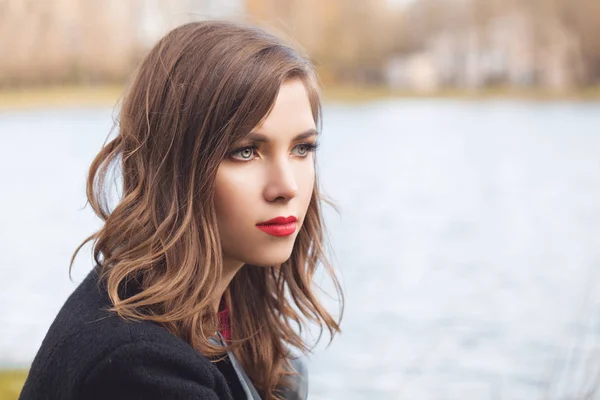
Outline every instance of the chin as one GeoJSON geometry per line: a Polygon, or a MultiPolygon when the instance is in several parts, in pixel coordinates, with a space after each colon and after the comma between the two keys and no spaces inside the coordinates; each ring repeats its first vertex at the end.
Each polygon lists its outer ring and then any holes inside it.
{"type": "Polygon", "coordinates": [[[274,249],[266,250],[258,257],[250,257],[246,263],[252,265],[260,267],[269,267],[278,266],[286,261],[290,258],[292,251],[292,247],[288,248],[290,249],[284,248],[286,249],[276,250],[274,249]]]}
{"type": "Polygon", "coordinates": [[[289,257],[281,258],[274,258],[257,260],[256,262],[248,263],[249,264],[259,267],[275,267],[280,265],[289,259],[291,257],[287,256],[289,257]]]}

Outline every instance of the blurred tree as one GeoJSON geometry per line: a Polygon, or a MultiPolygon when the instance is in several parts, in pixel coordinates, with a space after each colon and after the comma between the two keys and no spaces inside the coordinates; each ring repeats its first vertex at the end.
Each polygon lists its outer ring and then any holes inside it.
{"type": "Polygon", "coordinates": [[[124,4],[118,0],[94,1],[63,0],[45,1],[0,0],[0,48],[3,54],[8,54],[12,56],[0,58],[0,86],[36,84],[76,83],[100,81],[121,81],[133,66],[132,56],[138,46],[135,23],[135,2],[124,4]]]}
{"type": "Polygon", "coordinates": [[[383,78],[383,65],[390,56],[395,38],[389,32],[396,22],[386,0],[330,0],[326,1],[308,0],[291,0],[284,2],[277,0],[247,0],[247,8],[251,19],[284,31],[302,45],[315,61],[321,73],[322,79],[328,83],[335,81],[339,83],[380,83],[383,78]]]}
{"type": "Polygon", "coordinates": [[[366,2],[361,0],[346,0],[341,10],[340,21],[328,28],[327,43],[324,43],[328,50],[321,53],[328,57],[323,61],[331,64],[339,78],[343,81],[350,81],[365,84],[380,83],[382,79],[382,69],[391,52],[391,41],[387,38],[390,21],[386,16],[384,6],[380,0],[374,0],[366,2]]]}
{"type": "MultiPolygon", "coordinates": [[[[226,3],[240,3],[251,21],[263,23],[287,34],[303,47],[313,59],[324,82],[378,84],[383,83],[385,66],[392,56],[419,52],[427,48],[440,33],[451,32],[458,35],[475,33],[476,45],[485,47],[490,39],[487,29],[494,18],[514,12],[525,13],[531,27],[532,56],[539,72],[549,61],[548,54],[553,47],[570,47],[572,51],[566,58],[572,59],[578,82],[583,85],[600,84],[600,0],[414,0],[401,7],[394,7],[389,0],[233,0],[226,3]]],[[[174,0],[168,4],[137,0],[122,2],[118,0],[60,0],[46,1],[0,0],[0,50],[11,57],[0,57],[0,85],[74,82],[119,81],[125,78],[150,42],[155,43],[155,36],[169,25],[163,14],[176,9],[179,14],[193,11],[201,16],[208,3],[204,0],[174,0]],[[154,32],[143,40],[146,27],[154,32]]]]}
{"type": "Polygon", "coordinates": [[[556,14],[564,26],[576,35],[579,40],[581,53],[584,64],[583,79],[583,83],[587,85],[600,84],[600,2],[592,0],[545,0],[550,6],[556,14]]]}

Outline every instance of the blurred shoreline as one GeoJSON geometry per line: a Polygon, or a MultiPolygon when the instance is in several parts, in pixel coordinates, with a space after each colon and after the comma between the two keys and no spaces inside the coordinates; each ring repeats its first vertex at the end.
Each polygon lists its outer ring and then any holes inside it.
{"type": "MultiPolygon", "coordinates": [[[[392,99],[446,99],[469,100],[494,100],[501,99],[531,101],[600,101],[600,86],[577,90],[563,91],[554,91],[537,88],[519,89],[512,87],[489,87],[475,90],[455,89],[427,92],[418,92],[403,90],[394,90],[384,86],[328,85],[323,88],[323,98],[325,102],[365,102],[392,99]]],[[[36,87],[0,90],[0,111],[9,111],[45,108],[81,107],[111,107],[115,105],[122,95],[124,87],[119,84],[87,86],[80,85],[36,87]]]]}
{"type": "Polygon", "coordinates": [[[99,107],[114,106],[124,90],[122,85],[97,85],[93,86],[75,85],[69,86],[57,86],[35,87],[0,90],[0,111],[15,110],[21,110],[45,108],[54,108],[78,106],[99,107]]]}
{"type": "Polygon", "coordinates": [[[0,399],[7,400],[16,400],[18,397],[21,391],[27,375],[28,371],[24,369],[22,370],[6,370],[0,369],[0,399]]]}

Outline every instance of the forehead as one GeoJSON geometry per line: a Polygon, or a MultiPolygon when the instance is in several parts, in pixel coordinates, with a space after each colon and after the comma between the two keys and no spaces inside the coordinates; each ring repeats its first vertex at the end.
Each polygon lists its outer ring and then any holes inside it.
{"type": "Polygon", "coordinates": [[[253,131],[258,131],[266,135],[293,135],[303,131],[315,128],[315,122],[313,116],[313,112],[307,88],[302,80],[298,78],[294,78],[286,81],[282,84],[277,97],[271,110],[266,117],[253,131]]]}

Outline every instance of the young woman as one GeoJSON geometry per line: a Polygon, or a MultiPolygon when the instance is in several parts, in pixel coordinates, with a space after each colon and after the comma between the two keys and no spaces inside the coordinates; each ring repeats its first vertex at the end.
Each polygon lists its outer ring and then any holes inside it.
{"type": "Polygon", "coordinates": [[[145,57],[121,105],[117,137],[106,143],[91,165],[87,194],[91,205],[105,225],[81,244],[93,241],[96,266],[65,303],[49,330],[35,358],[20,399],[80,399],[265,399],[306,397],[306,372],[290,353],[291,349],[310,350],[298,332],[311,321],[335,335],[340,325],[319,303],[310,285],[317,266],[327,267],[342,301],[338,283],[324,256],[321,200],[314,167],[321,107],[312,65],[290,47],[260,29],[215,21],[185,24],[168,33],[145,57]],[[109,178],[115,169],[122,180],[122,194],[114,209],[109,210],[109,178]]]}

